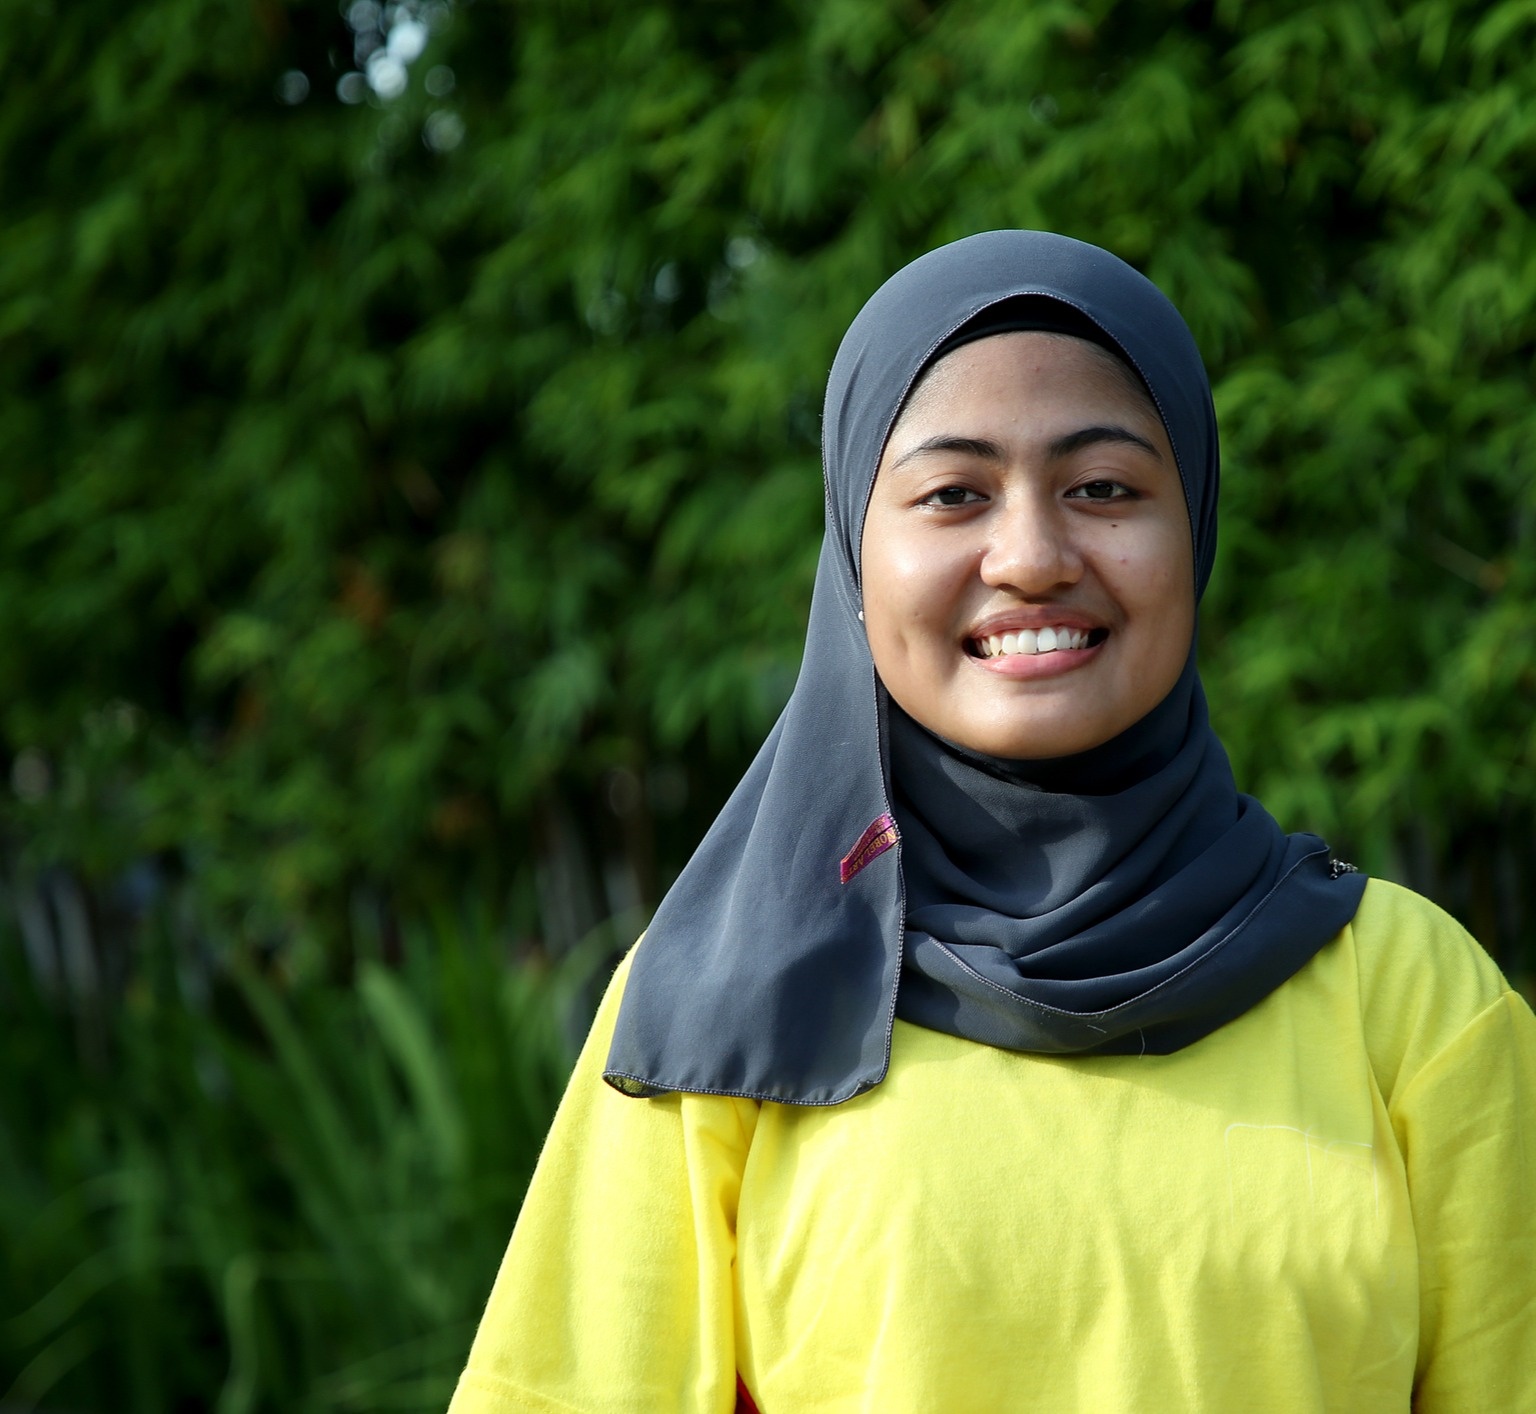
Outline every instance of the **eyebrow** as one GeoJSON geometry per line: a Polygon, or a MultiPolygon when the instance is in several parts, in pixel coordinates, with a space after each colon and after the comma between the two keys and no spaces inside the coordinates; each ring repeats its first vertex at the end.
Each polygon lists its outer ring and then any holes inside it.
{"type": "MultiPolygon", "coordinates": [[[[1053,439],[1045,448],[1049,459],[1064,458],[1093,445],[1106,444],[1134,445],[1162,461],[1161,452],[1149,440],[1125,427],[1112,424],[1085,427],[1053,439]]],[[[892,464],[892,471],[920,456],[939,452],[956,453],[999,463],[1007,460],[1003,446],[989,440],[946,434],[940,434],[926,439],[906,452],[892,464]]]]}

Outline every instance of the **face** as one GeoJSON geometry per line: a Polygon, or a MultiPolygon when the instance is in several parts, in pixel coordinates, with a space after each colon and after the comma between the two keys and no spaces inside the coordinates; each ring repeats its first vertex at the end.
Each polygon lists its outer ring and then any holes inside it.
{"type": "Polygon", "coordinates": [[[1172,689],[1189,654],[1195,621],[1193,550],[1177,466],[1162,421],[1130,372],[1096,345],[1064,335],[1017,331],[962,345],[930,368],[898,419],[881,459],[862,532],[861,565],[865,625],[876,669],[895,702],[920,724],[955,744],[1003,759],[1043,759],[1075,754],[1108,741],[1140,719],[1172,689]]]}

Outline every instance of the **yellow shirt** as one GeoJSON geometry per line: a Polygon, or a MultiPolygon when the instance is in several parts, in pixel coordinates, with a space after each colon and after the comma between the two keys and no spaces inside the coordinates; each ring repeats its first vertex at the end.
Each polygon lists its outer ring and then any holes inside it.
{"type": "Polygon", "coordinates": [[[450,1412],[732,1411],[738,1370],[762,1414],[953,1414],[1375,1411],[1536,1412],[1536,1018],[1454,921],[1411,892],[1372,880],[1356,919],[1300,973],[1239,1019],[1173,1056],[1056,1058],[1010,1053],[898,1022],[887,1081],[842,1106],[808,1108],[696,1095],[625,1099],[600,1080],[626,969],[609,990],[549,1137],[450,1412]]]}

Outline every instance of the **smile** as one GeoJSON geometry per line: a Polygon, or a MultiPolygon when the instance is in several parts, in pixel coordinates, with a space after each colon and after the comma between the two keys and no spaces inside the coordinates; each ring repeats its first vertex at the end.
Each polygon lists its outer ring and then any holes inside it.
{"type": "Polygon", "coordinates": [[[1058,626],[1035,629],[1026,629],[974,639],[968,645],[974,656],[985,658],[1018,655],[1037,655],[1070,650],[1081,650],[1101,643],[1108,634],[1105,629],[1084,630],[1058,626]]]}

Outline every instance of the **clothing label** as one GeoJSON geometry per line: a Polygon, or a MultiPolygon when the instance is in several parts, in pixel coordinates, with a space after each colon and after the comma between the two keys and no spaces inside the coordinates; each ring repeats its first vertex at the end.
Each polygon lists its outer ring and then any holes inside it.
{"type": "Polygon", "coordinates": [[[870,824],[853,847],[840,861],[840,881],[845,885],[865,866],[896,843],[899,837],[895,821],[888,812],[880,816],[870,824]]]}

